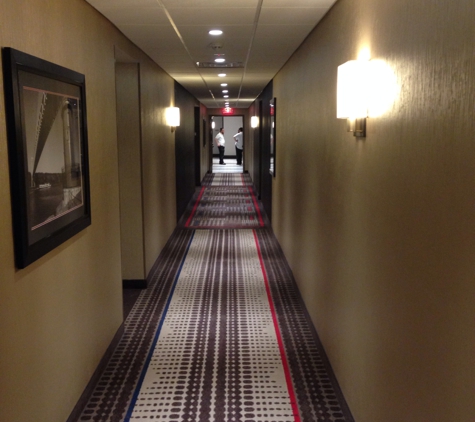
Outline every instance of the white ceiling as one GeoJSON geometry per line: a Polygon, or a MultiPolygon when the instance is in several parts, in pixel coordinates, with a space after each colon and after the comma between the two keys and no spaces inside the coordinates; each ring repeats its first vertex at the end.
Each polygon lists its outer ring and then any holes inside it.
{"type": "Polygon", "coordinates": [[[132,41],[146,53],[162,68],[205,105],[212,108],[225,106],[222,89],[229,89],[230,106],[247,108],[291,56],[336,0],[86,0],[113,23],[132,41]],[[199,67],[197,63],[213,63],[217,53],[227,59],[223,66],[240,62],[243,67],[211,68],[199,67]],[[210,29],[221,29],[224,33],[220,36],[208,35],[210,29]],[[218,73],[227,73],[225,78],[217,77],[218,73]],[[229,84],[226,88],[219,86],[224,82],[229,84]]]}

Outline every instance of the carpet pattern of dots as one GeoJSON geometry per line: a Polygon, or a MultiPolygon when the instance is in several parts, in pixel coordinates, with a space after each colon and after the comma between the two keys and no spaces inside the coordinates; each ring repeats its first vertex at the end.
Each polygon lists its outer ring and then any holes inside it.
{"type": "Polygon", "coordinates": [[[192,209],[188,211],[185,227],[192,228],[245,228],[262,227],[265,223],[254,192],[251,187],[220,186],[214,187],[203,187],[198,195],[197,201],[192,209]]]}
{"type": "MultiPolygon", "coordinates": [[[[192,210],[200,210],[198,192],[186,215],[171,237],[152,270],[148,288],[142,291],[124,323],[124,333],[93,390],[77,421],[127,422],[136,421],[261,422],[354,422],[306,310],[292,274],[278,243],[264,215],[262,225],[240,228],[227,228],[219,224],[212,228],[186,226],[185,221],[193,221],[192,210]]],[[[201,198],[209,191],[201,205],[209,209],[224,208],[242,194],[252,196],[249,187],[228,185],[203,188],[201,198]]]]}
{"type": "Polygon", "coordinates": [[[284,422],[293,422],[294,418],[277,339],[256,247],[254,234],[251,230],[226,232],[202,231],[195,233],[178,281],[131,415],[130,420],[233,421],[251,420],[256,421],[276,420],[284,422]],[[246,256],[246,260],[238,259],[243,252],[246,256]],[[223,268],[222,262],[228,263],[223,268]]]}
{"type": "Polygon", "coordinates": [[[251,177],[248,173],[208,173],[205,177],[201,183],[202,186],[251,186],[253,185],[251,177]]]}

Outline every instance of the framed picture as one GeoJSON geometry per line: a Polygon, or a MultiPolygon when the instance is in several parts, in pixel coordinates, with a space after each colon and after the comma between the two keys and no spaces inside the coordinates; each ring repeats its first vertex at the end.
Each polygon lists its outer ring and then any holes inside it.
{"type": "Polygon", "coordinates": [[[85,85],[84,75],[11,48],[3,48],[2,52],[6,111],[15,254],[17,268],[24,268],[64,242],[91,224],[91,214],[89,186],[85,85]]]}
{"type": "Polygon", "coordinates": [[[276,98],[273,98],[270,102],[270,120],[269,118],[270,126],[270,166],[269,170],[271,175],[274,177],[276,176],[276,98]]]}

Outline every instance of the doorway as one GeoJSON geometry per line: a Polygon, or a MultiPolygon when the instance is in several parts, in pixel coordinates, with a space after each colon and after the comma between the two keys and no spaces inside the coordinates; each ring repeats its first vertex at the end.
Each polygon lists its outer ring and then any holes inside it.
{"type": "MultiPolygon", "coordinates": [[[[211,116],[212,138],[211,146],[212,148],[212,160],[213,158],[212,169],[212,173],[242,173],[245,165],[244,160],[241,165],[237,165],[235,144],[233,136],[238,133],[239,128],[243,128],[243,116],[228,116],[211,116]],[[214,140],[220,129],[224,127],[225,147],[224,161],[227,165],[219,165],[219,152],[214,140]]],[[[243,140],[243,145],[245,145],[245,140],[243,140]]]]}

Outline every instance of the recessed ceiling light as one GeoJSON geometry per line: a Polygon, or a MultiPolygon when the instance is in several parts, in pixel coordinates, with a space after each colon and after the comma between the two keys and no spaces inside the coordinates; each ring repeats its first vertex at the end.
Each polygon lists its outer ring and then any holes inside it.
{"type": "Polygon", "coordinates": [[[219,84],[223,87],[225,87],[229,85],[226,83],[223,83],[219,84]]]}
{"type": "Polygon", "coordinates": [[[220,77],[224,77],[227,75],[225,73],[221,73],[217,75],[220,77]]]}
{"type": "Polygon", "coordinates": [[[224,90],[221,92],[225,93],[228,93],[228,90],[224,90]]]}
{"type": "Polygon", "coordinates": [[[210,30],[209,33],[210,35],[219,36],[217,35],[222,35],[223,31],[221,30],[210,30]]]}
{"type": "Polygon", "coordinates": [[[223,98],[229,98],[229,95],[224,95],[223,98]]]}
{"type": "Polygon", "coordinates": [[[215,61],[217,63],[221,63],[225,62],[225,59],[223,58],[216,58],[215,61]]]}

